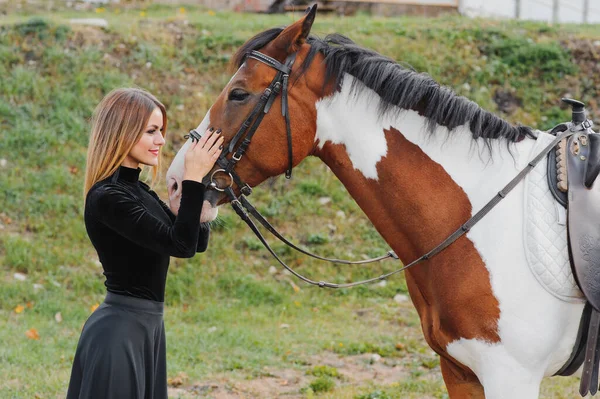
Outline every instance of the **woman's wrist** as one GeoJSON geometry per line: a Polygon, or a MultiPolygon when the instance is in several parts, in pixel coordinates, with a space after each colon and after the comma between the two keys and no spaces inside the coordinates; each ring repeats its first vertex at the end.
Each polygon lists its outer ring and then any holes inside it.
{"type": "Polygon", "coordinates": [[[185,174],[184,175],[182,180],[184,181],[187,180],[199,182],[203,182],[202,181],[204,177],[205,176],[197,176],[185,174]]]}
{"type": "Polygon", "coordinates": [[[186,196],[186,197],[190,195],[196,197],[199,192],[203,194],[206,189],[206,186],[201,182],[195,180],[191,180],[187,179],[189,180],[183,180],[182,183],[182,197],[186,196]]]}

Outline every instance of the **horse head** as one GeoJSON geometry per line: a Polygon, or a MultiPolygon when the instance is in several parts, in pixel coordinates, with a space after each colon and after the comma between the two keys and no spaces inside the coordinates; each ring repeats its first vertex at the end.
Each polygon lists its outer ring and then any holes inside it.
{"type": "MultiPolygon", "coordinates": [[[[270,177],[280,175],[299,163],[313,151],[315,143],[316,123],[316,113],[315,104],[323,90],[322,68],[308,68],[316,54],[312,53],[307,39],[316,15],[316,5],[311,7],[301,19],[285,28],[270,29],[248,40],[237,52],[231,64],[238,69],[215,101],[195,132],[202,133],[209,127],[220,128],[225,139],[223,156],[204,182],[214,188],[231,186],[238,195],[241,189],[240,181],[252,188],[270,177]],[[231,168],[239,180],[233,181],[224,165],[235,157],[242,147],[243,153],[231,168]],[[287,61],[289,72],[285,67],[287,61]]],[[[189,140],[178,152],[167,174],[170,205],[174,212],[178,211],[181,195],[181,180],[184,173],[184,155],[190,144],[189,140]]],[[[203,221],[213,220],[217,214],[217,206],[230,200],[222,191],[208,189],[202,214],[203,221]]]]}

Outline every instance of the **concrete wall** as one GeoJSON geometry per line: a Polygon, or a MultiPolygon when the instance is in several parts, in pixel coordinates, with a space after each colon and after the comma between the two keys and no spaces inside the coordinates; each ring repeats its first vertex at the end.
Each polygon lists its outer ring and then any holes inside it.
{"type": "MultiPolygon", "coordinates": [[[[471,16],[497,17],[506,18],[515,18],[517,0],[461,0],[460,7],[461,13],[471,16]]],[[[520,0],[520,19],[535,20],[553,22],[553,8],[554,0],[520,0]]],[[[584,18],[583,13],[585,0],[558,0],[559,6],[557,15],[558,22],[567,23],[580,23],[584,22],[584,18]]],[[[588,23],[600,23],[600,0],[588,0],[589,4],[588,23]]]]}

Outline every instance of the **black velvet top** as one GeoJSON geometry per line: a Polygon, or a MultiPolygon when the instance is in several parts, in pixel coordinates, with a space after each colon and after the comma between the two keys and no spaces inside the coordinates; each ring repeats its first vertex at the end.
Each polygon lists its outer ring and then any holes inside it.
{"type": "Polygon", "coordinates": [[[180,207],[177,218],[171,211],[147,185],[139,181],[140,169],[134,169],[121,166],[112,176],[95,184],[87,194],[84,214],[86,229],[92,243],[96,249],[106,277],[105,285],[108,291],[123,295],[163,302],[170,256],[185,258],[191,257],[197,252],[206,251],[210,231],[199,223],[205,189],[204,184],[189,180],[182,181],[182,195],[180,207]]]}

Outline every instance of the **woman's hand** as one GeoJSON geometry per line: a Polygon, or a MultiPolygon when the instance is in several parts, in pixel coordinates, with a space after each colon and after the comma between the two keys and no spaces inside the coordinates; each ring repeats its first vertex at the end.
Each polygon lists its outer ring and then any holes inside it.
{"type": "Polygon", "coordinates": [[[193,141],[190,147],[185,154],[185,170],[183,180],[192,180],[200,182],[210,172],[222,151],[224,138],[223,140],[220,128],[215,131],[211,128],[206,131],[199,141],[193,141]]]}

